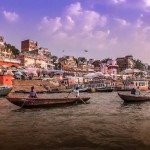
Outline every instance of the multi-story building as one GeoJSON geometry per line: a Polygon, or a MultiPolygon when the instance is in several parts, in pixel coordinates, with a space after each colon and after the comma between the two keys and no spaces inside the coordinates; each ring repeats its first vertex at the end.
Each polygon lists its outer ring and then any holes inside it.
{"type": "Polygon", "coordinates": [[[38,43],[33,41],[34,40],[28,40],[30,39],[22,41],[21,42],[21,52],[33,51],[34,50],[38,49],[38,43]]]}
{"type": "Polygon", "coordinates": [[[119,72],[120,72],[128,68],[134,68],[134,64],[135,65],[133,60],[133,56],[131,55],[126,55],[128,56],[117,58],[116,60],[119,67],[119,72]]]}
{"type": "Polygon", "coordinates": [[[51,54],[47,48],[44,48],[40,47],[39,49],[37,42],[35,42],[32,40],[26,40],[21,42],[21,54],[19,56],[20,61],[21,59],[21,64],[24,66],[30,66],[39,67],[47,69],[51,68],[53,69],[52,59],[51,58],[51,54]]]}
{"type": "Polygon", "coordinates": [[[0,36],[0,49],[3,49],[4,47],[4,37],[2,36],[0,36]]]}
{"type": "Polygon", "coordinates": [[[65,56],[61,58],[60,57],[59,61],[62,66],[60,67],[63,68],[65,70],[77,70],[77,63],[76,59],[72,56],[65,56]]]}
{"type": "Polygon", "coordinates": [[[107,63],[101,63],[100,65],[100,69],[99,67],[100,71],[101,72],[105,74],[117,74],[118,68],[117,62],[114,60],[108,60],[107,63]]]}
{"type": "Polygon", "coordinates": [[[6,48],[5,44],[4,37],[0,36],[0,66],[5,65],[6,66],[10,66],[8,67],[13,66],[20,66],[20,60],[16,59],[13,58],[13,54],[11,50],[6,48]]]}
{"type": "Polygon", "coordinates": [[[29,52],[29,53],[37,55],[44,55],[48,57],[51,57],[51,54],[48,49],[49,48],[45,48],[41,47],[34,50],[30,51],[29,52]]]}
{"type": "Polygon", "coordinates": [[[20,59],[22,67],[23,66],[28,67],[32,67],[43,68],[47,69],[47,58],[43,58],[45,57],[38,55],[39,56],[31,54],[24,53],[26,54],[21,53],[18,57],[20,59]]]}
{"type": "Polygon", "coordinates": [[[109,60],[107,61],[108,73],[111,74],[117,74],[118,68],[118,66],[117,61],[113,60],[109,60]]]}

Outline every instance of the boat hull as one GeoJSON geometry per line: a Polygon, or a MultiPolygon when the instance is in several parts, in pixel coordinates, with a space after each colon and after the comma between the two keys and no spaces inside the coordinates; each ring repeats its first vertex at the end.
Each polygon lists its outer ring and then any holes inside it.
{"type": "Polygon", "coordinates": [[[32,108],[47,107],[53,107],[66,105],[70,105],[76,103],[86,103],[86,101],[87,101],[91,98],[89,97],[73,98],[50,98],[52,99],[44,98],[46,99],[40,98],[21,98],[7,97],[7,100],[14,104],[14,105],[25,108],[32,108]]]}
{"type": "Polygon", "coordinates": [[[0,96],[7,96],[12,89],[13,88],[2,88],[4,89],[0,89],[0,96]]]}
{"type": "Polygon", "coordinates": [[[110,88],[97,88],[96,91],[99,92],[112,92],[114,90],[110,88]]]}
{"type": "Polygon", "coordinates": [[[123,100],[125,101],[123,102],[139,102],[150,101],[150,97],[149,96],[135,95],[130,95],[118,93],[119,97],[123,100]]]}

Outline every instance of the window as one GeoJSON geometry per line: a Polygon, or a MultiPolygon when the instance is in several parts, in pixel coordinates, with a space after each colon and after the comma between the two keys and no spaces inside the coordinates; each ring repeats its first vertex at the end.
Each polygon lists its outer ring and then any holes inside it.
{"type": "Polygon", "coordinates": [[[145,86],[145,82],[139,82],[139,86],[145,86]]]}

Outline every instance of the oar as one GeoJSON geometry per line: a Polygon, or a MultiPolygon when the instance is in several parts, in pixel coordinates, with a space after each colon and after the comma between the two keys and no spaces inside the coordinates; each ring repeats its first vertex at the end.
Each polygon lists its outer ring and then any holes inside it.
{"type": "Polygon", "coordinates": [[[144,96],[150,93],[150,92],[147,93],[143,95],[144,96]]]}
{"type": "Polygon", "coordinates": [[[67,97],[64,98],[66,98],[70,97],[69,96],[72,92],[72,91],[68,93],[67,97]]]}
{"type": "Polygon", "coordinates": [[[87,104],[84,100],[79,97],[78,98],[85,104],[87,104]]]}
{"type": "MultiPolygon", "coordinates": [[[[82,99],[80,97],[76,97],[78,98],[85,104],[87,103],[82,99]]],[[[68,94],[68,96],[64,98],[68,98],[68,97],[72,92],[72,91],[68,94]]]]}
{"type": "Polygon", "coordinates": [[[27,100],[23,99],[24,101],[21,107],[21,109],[22,109],[26,101],[27,100]]]}

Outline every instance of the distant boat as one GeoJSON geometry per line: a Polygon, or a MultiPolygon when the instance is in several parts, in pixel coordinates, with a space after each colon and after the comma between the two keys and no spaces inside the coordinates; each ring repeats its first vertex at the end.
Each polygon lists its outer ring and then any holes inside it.
{"type": "Polygon", "coordinates": [[[86,83],[85,82],[85,87],[88,87],[87,91],[90,92],[111,92],[115,89],[114,88],[112,80],[98,78],[94,78],[93,80],[86,83]]]}
{"type": "Polygon", "coordinates": [[[139,95],[135,95],[127,94],[118,93],[119,97],[123,100],[125,101],[123,102],[137,102],[150,101],[150,96],[139,95]]]}
{"type": "Polygon", "coordinates": [[[134,79],[132,80],[128,80],[130,81],[126,80],[122,81],[121,86],[115,86],[114,90],[117,91],[132,91],[130,90],[134,87],[140,87],[138,88],[142,91],[148,91],[149,89],[149,80],[145,79],[134,79]]]}
{"type": "Polygon", "coordinates": [[[56,98],[29,98],[19,97],[11,96],[7,96],[7,100],[14,104],[15,105],[16,105],[22,108],[22,107],[25,108],[32,108],[47,107],[53,107],[57,106],[70,105],[76,103],[85,103],[91,98],[89,97],[77,97],[71,98],[73,97],[56,98]]]}
{"type": "Polygon", "coordinates": [[[82,87],[84,88],[80,87],[79,88],[79,92],[87,92],[89,88],[87,87],[82,87]]]}
{"type": "Polygon", "coordinates": [[[97,87],[96,90],[98,92],[112,92],[114,89],[112,87],[108,87],[102,88],[97,87]]]}
{"type": "Polygon", "coordinates": [[[8,94],[12,89],[12,88],[7,86],[1,85],[0,88],[0,96],[7,96],[8,94]]]}

